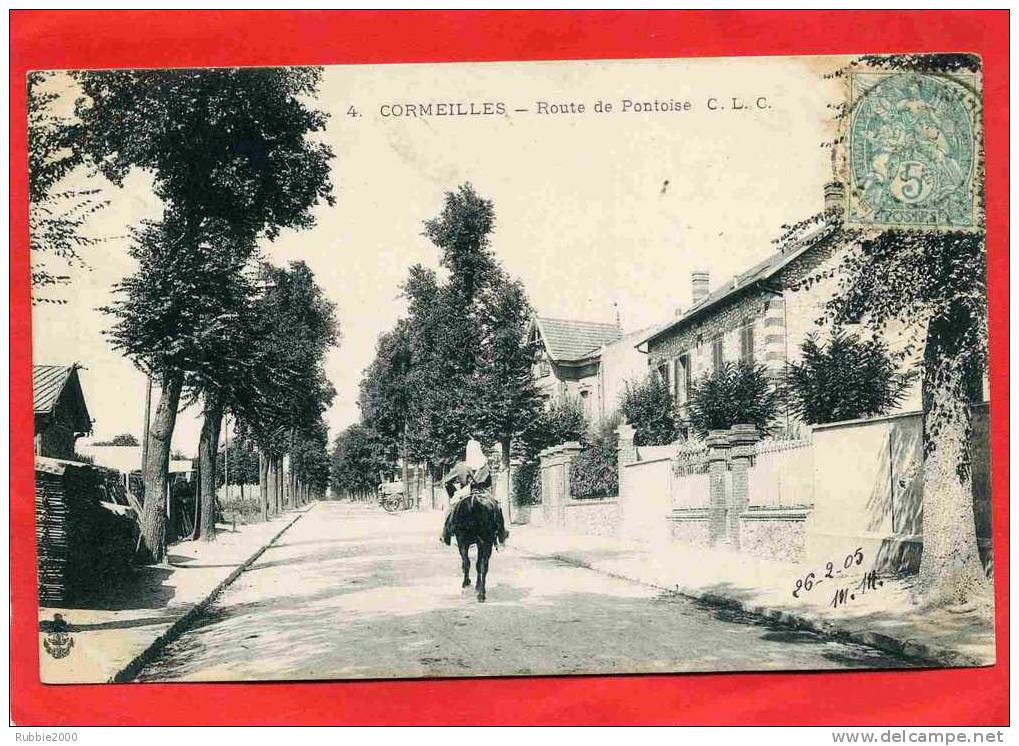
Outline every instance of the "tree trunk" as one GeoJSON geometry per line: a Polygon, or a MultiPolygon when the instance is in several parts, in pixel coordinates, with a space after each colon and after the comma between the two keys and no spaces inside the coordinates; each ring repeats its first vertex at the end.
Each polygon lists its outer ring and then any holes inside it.
{"type": "Polygon", "coordinates": [[[505,523],[510,525],[513,511],[513,483],[512,476],[510,472],[510,454],[511,438],[508,435],[501,440],[503,471],[502,477],[506,482],[506,496],[507,494],[505,523]]]}
{"type": "Polygon", "coordinates": [[[259,498],[261,510],[261,519],[264,521],[268,520],[269,496],[269,460],[264,452],[259,451],[259,498]]]}
{"type": "Polygon", "coordinates": [[[204,419],[198,447],[200,470],[200,516],[196,518],[196,537],[206,541],[214,541],[216,537],[216,497],[218,444],[223,417],[223,403],[218,395],[206,395],[204,411],[204,419]]]}
{"type": "Polygon", "coordinates": [[[275,515],[277,495],[277,479],[278,475],[275,457],[270,454],[267,457],[268,464],[267,497],[268,511],[269,515],[275,515]]]}
{"type": "Polygon", "coordinates": [[[290,490],[290,499],[291,507],[299,507],[300,503],[299,498],[300,496],[297,487],[299,481],[297,473],[293,465],[294,463],[293,456],[291,456],[291,468],[289,488],[290,490]]]}
{"type": "Polygon", "coordinates": [[[926,603],[933,605],[966,604],[977,596],[990,593],[990,585],[980,563],[974,518],[969,448],[971,421],[969,386],[973,376],[961,363],[964,339],[972,321],[965,309],[954,307],[931,319],[924,356],[923,397],[923,435],[924,441],[922,530],[923,544],[919,578],[921,593],[926,603]]]}
{"type": "Polygon", "coordinates": [[[159,402],[148,433],[148,444],[143,474],[144,498],[141,520],[141,542],[140,549],[145,559],[155,563],[161,562],[165,555],[165,543],[167,500],[168,472],[171,443],[183,381],[183,374],[176,370],[164,375],[161,381],[159,402]]]}
{"type": "Polygon", "coordinates": [[[284,472],[282,457],[278,457],[275,462],[275,470],[276,478],[275,483],[276,487],[275,502],[275,511],[277,515],[281,515],[283,511],[284,472]]]}
{"type": "Polygon", "coordinates": [[[408,463],[408,444],[407,425],[405,421],[403,428],[402,441],[402,454],[401,458],[402,464],[402,474],[403,488],[405,499],[410,500],[409,466],[408,463]]]}

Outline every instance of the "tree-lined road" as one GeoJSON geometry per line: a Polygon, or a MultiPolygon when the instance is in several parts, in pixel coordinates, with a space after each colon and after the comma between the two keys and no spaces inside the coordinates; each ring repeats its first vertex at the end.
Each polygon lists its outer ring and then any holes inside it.
{"type": "Polygon", "coordinates": [[[773,669],[902,667],[910,664],[866,647],[822,639],[812,633],[762,625],[732,613],[553,560],[526,556],[510,547],[494,555],[488,580],[488,603],[477,604],[472,588],[461,591],[458,552],[439,543],[441,513],[387,514],[373,506],[327,502],[317,504],[228,589],[194,627],[171,644],[138,678],[145,681],[408,677],[773,669]]]}

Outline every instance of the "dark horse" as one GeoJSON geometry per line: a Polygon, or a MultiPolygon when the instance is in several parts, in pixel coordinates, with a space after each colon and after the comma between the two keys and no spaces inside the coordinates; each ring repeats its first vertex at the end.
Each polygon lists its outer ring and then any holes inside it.
{"type": "Polygon", "coordinates": [[[492,549],[500,543],[504,543],[508,535],[505,529],[501,508],[490,495],[491,477],[485,466],[473,474],[459,463],[444,481],[448,494],[452,497],[458,486],[472,485],[471,493],[460,500],[452,507],[446,520],[441,540],[448,545],[454,535],[462,561],[463,575],[462,588],[470,586],[470,566],[469,549],[471,545],[477,546],[476,589],[478,602],[484,602],[486,598],[486,580],[492,549]]]}

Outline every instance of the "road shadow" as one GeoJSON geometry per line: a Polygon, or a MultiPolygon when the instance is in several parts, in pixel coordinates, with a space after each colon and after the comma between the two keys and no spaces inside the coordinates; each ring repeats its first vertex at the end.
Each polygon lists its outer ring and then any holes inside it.
{"type": "Polygon", "coordinates": [[[459,558],[454,551],[421,544],[410,546],[358,545],[343,556],[322,548],[253,567],[181,637],[140,673],[138,681],[192,680],[197,681],[391,678],[692,672],[852,668],[909,668],[915,663],[869,648],[787,628],[727,609],[721,609],[560,562],[507,555],[492,557],[487,603],[477,603],[473,588],[460,590],[459,558]]]}
{"type": "Polygon", "coordinates": [[[175,588],[163,584],[174,572],[164,567],[154,566],[137,566],[109,579],[106,583],[84,594],[73,602],[63,606],[70,609],[112,611],[147,609],[164,609],[169,606],[176,593],[175,588]]]}

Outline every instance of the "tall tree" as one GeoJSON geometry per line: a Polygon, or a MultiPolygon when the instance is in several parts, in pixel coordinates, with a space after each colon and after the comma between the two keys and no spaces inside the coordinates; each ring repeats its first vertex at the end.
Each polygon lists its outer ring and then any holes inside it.
{"type": "MultiPolygon", "coordinates": [[[[261,461],[260,490],[264,515],[278,509],[283,459],[289,452],[292,462],[311,431],[317,432],[322,415],[334,399],[335,391],[324,373],[324,359],[329,349],[339,341],[339,333],[334,304],[327,299],[309,267],[298,260],[285,268],[263,265],[261,279],[264,290],[255,303],[255,320],[249,352],[250,373],[235,390],[234,410],[237,416],[238,430],[258,445],[261,461]]],[[[321,468],[315,467],[316,478],[321,476],[321,468]]]]}
{"type": "Polygon", "coordinates": [[[211,264],[216,269],[235,261],[238,274],[261,236],[273,239],[282,227],[307,228],[314,224],[310,208],[321,199],[332,203],[329,175],[330,148],[308,136],[325,128],[326,115],[305,105],[304,99],[315,94],[322,72],[316,68],[85,71],[73,74],[84,92],[74,107],[81,123],[74,144],[113,183],[120,186],[129,172],[137,168],[152,174],[155,194],[165,203],[163,219],[136,232],[135,248],[140,264],[138,272],[120,285],[121,299],[110,308],[119,321],[114,343],[160,382],[160,401],[149,432],[148,462],[144,465],[145,503],[142,525],[143,550],[155,560],[163,558],[166,470],[168,451],[185,377],[201,354],[190,343],[204,339],[202,329],[170,326],[162,349],[143,344],[145,337],[159,336],[157,325],[193,315],[187,306],[209,310],[202,318],[220,325],[220,291],[204,292],[200,275],[209,269],[211,256],[224,251],[230,255],[211,264]],[[141,339],[131,338],[130,328],[147,330],[141,339]],[[128,309],[142,315],[140,319],[128,319],[128,309]]]}
{"type": "Polygon", "coordinates": [[[500,442],[507,467],[513,440],[523,434],[541,410],[541,398],[531,378],[532,352],[526,341],[526,327],[532,313],[521,283],[508,278],[491,249],[491,236],[495,226],[494,206],[467,184],[446,195],[441,213],[425,223],[424,233],[440,251],[440,263],[448,272],[448,279],[441,284],[433,271],[414,265],[402,289],[408,301],[408,317],[399,321],[392,331],[380,337],[376,357],[362,380],[361,408],[364,422],[404,456],[404,462],[424,460],[434,467],[446,465],[462,457],[466,441],[473,436],[487,446],[500,442]]]}
{"type": "Polygon", "coordinates": [[[380,335],[376,347],[376,356],[362,378],[358,403],[364,419],[383,439],[389,458],[394,463],[398,456],[402,463],[403,479],[406,486],[409,455],[409,433],[411,413],[415,393],[412,386],[411,371],[411,353],[408,322],[402,318],[392,331],[380,335]]]}
{"type": "Polygon", "coordinates": [[[333,491],[339,494],[358,495],[373,494],[378,483],[379,473],[387,467],[378,434],[359,424],[353,424],[343,431],[335,438],[331,461],[330,480],[333,491]]]}
{"type": "MultiPolygon", "coordinates": [[[[981,208],[977,231],[850,230],[841,226],[839,215],[829,216],[841,227],[840,241],[849,248],[836,271],[840,285],[829,305],[829,316],[836,324],[857,321],[881,336],[896,326],[907,339],[906,356],[922,347],[923,459],[923,548],[919,577],[922,596],[931,605],[963,604],[989,596],[990,586],[979,559],[974,519],[969,444],[972,427],[970,404],[980,400],[982,378],[987,366],[987,300],[985,227],[981,208]]],[[[974,55],[898,55],[862,58],[863,65],[939,76],[958,71],[979,72],[981,62],[974,55]]],[[[982,196],[983,158],[979,153],[976,164],[978,193],[982,196]]],[[[843,109],[836,115],[844,120],[849,112],[843,109]]]]}
{"type": "Polygon", "coordinates": [[[482,301],[480,359],[475,384],[474,408],[481,432],[500,444],[504,469],[509,469],[513,441],[527,432],[543,411],[544,399],[533,378],[534,351],[527,341],[528,329],[533,313],[521,283],[500,276],[482,301]]]}

